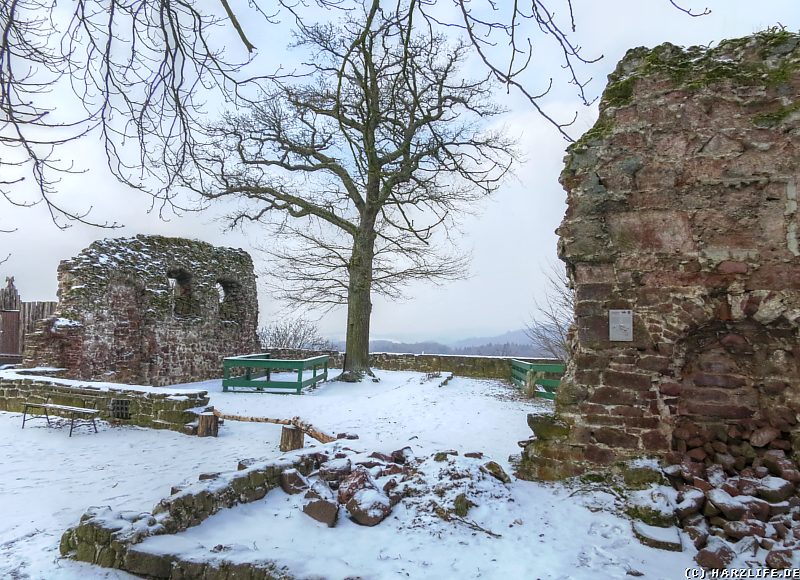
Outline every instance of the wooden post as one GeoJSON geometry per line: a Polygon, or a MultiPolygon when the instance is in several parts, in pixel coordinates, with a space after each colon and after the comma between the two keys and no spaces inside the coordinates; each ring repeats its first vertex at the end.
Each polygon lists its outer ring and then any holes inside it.
{"type": "Polygon", "coordinates": [[[281,432],[280,449],[281,453],[303,448],[304,444],[304,432],[301,430],[293,426],[284,426],[281,432]]]}
{"type": "Polygon", "coordinates": [[[218,437],[219,419],[213,412],[204,412],[199,415],[198,428],[197,433],[198,437],[218,437]]]}

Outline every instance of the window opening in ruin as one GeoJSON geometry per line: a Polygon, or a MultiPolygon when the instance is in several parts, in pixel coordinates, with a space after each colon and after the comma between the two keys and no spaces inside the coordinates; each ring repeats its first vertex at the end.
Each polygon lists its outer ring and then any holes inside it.
{"type": "Polygon", "coordinates": [[[243,305],[241,298],[241,284],[235,281],[227,279],[218,279],[217,286],[220,297],[219,308],[219,313],[220,319],[227,321],[241,322],[244,317],[243,305]]]}
{"type": "Polygon", "coordinates": [[[130,418],[130,400],[122,399],[112,399],[111,404],[111,410],[112,418],[116,419],[129,420],[130,418]]]}
{"type": "Polygon", "coordinates": [[[173,299],[173,311],[176,316],[194,316],[199,315],[199,305],[196,299],[193,295],[191,281],[192,283],[192,275],[183,269],[172,269],[167,272],[173,299]]]}

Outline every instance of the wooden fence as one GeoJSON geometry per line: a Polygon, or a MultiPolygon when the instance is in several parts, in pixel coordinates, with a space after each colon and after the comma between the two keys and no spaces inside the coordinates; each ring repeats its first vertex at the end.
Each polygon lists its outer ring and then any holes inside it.
{"type": "Polygon", "coordinates": [[[22,302],[18,292],[13,285],[13,280],[5,287],[0,289],[0,312],[4,312],[0,317],[0,355],[6,355],[7,362],[18,362],[24,350],[26,333],[34,331],[37,321],[51,316],[56,310],[58,302],[50,301],[22,302]]]}
{"type": "Polygon", "coordinates": [[[16,288],[13,286],[13,282],[9,282],[8,286],[0,289],[0,310],[5,310],[12,311],[21,309],[21,300],[16,288]]]}

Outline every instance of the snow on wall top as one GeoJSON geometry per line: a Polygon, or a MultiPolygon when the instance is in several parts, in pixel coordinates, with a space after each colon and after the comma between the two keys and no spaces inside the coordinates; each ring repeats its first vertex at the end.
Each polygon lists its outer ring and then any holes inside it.
{"type": "Polygon", "coordinates": [[[256,291],[252,259],[247,252],[239,249],[217,247],[202,241],[159,236],[138,235],[134,237],[98,240],[72,258],[61,262],[58,268],[60,315],[71,319],[103,298],[110,283],[117,281],[131,285],[141,293],[145,310],[156,318],[172,312],[175,279],[190,285],[192,295],[200,311],[220,301],[217,285],[221,284],[226,291],[233,289],[244,295],[255,297],[256,291]]]}

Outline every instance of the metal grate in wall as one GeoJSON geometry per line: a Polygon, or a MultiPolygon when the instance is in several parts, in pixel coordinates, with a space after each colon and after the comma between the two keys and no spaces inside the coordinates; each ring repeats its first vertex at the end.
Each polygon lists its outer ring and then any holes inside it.
{"type": "Polygon", "coordinates": [[[111,404],[111,410],[112,418],[117,419],[130,420],[130,400],[124,399],[112,399],[111,404]]]}

